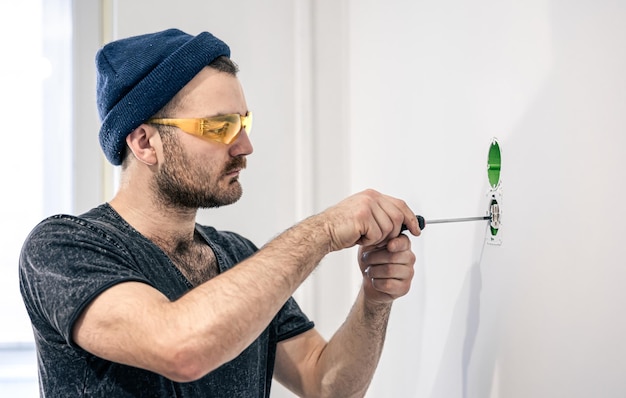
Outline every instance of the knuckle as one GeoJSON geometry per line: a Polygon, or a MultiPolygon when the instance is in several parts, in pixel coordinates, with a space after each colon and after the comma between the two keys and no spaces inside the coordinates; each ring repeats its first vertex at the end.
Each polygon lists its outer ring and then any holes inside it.
{"type": "Polygon", "coordinates": [[[373,197],[378,195],[378,192],[375,190],[370,188],[363,190],[363,193],[367,196],[373,197]]]}
{"type": "Polygon", "coordinates": [[[397,213],[392,214],[392,218],[394,225],[398,225],[404,222],[404,216],[401,212],[397,212],[397,213]]]}
{"type": "Polygon", "coordinates": [[[408,207],[408,205],[405,200],[397,198],[396,197],[396,202],[399,207],[408,207]]]}

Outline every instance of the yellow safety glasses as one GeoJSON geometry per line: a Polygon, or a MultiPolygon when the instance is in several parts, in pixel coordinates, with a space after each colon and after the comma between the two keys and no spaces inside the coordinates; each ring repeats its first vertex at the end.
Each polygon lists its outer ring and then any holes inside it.
{"type": "Polygon", "coordinates": [[[234,114],[228,114],[216,116],[208,118],[195,118],[191,119],[181,118],[153,118],[148,120],[147,123],[171,126],[177,127],[187,133],[229,145],[234,140],[243,126],[243,128],[249,136],[252,125],[252,113],[248,111],[246,115],[234,114]]]}

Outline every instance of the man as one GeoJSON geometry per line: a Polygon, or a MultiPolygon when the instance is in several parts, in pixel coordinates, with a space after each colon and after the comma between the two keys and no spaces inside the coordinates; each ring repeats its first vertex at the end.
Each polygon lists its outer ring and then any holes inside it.
{"type": "Polygon", "coordinates": [[[155,397],[268,397],[273,377],[300,396],[364,396],[380,356],[392,301],[408,292],[415,262],[408,237],[400,234],[403,223],[415,236],[421,234],[414,214],[402,201],[370,190],[351,196],[334,206],[295,225],[258,250],[250,241],[236,234],[195,224],[197,209],[232,204],[242,195],[238,178],[252,149],[248,135],[252,120],[227,45],[206,31],[194,37],[174,29],[112,42],[98,52],[98,106],[103,121],[99,140],[109,161],[122,167],[120,189],[112,200],[80,216],[58,215],[43,221],[29,234],[20,259],[20,286],[33,326],[38,351],[40,387],[42,396],[155,397]],[[363,275],[362,288],[344,324],[327,343],[290,296],[327,253],[359,244],[358,262],[363,275]]]}

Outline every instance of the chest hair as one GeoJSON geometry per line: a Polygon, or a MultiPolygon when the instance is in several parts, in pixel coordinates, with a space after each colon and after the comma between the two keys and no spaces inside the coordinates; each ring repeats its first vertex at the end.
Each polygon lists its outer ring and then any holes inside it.
{"type": "Polygon", "coordinates": [[[170,259],[193,286],[197,286],[205,282],[219,274],[219,269],[215,255],[210,247],[197,232],[193,242],[179,242],[171,249],[166,251],[170,259]]]}

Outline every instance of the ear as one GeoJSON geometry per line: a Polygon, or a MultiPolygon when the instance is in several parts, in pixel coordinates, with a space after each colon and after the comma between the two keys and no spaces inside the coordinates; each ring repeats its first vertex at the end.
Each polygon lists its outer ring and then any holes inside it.
{"type": "Polygon", "coordinates": [[[157,164],[156,148],[153,144],[153,138],[158,135],[157,130],[153,127],[146,124],[142,124],[131,132],[126,138],[126,143],[137,160],[149,166],[153,166],[157,164]]]}

